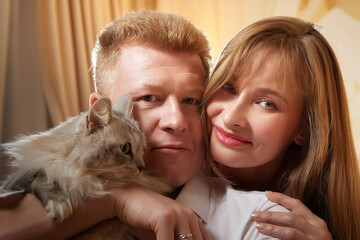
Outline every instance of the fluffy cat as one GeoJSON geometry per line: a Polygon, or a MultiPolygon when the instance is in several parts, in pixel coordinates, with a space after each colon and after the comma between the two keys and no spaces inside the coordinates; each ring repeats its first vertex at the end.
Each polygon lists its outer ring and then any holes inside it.
{"type": "MultiPolygon", "coordinates": [[[[50,216],[62,221],[72,213],[73,209],[80,206],[83,197],[94,197],[106,194],[105,187],[118,186],[132,182],[138,183],[158,192],[163,193],[170,191],[170,187],[161,180],[146,175],[141,170],[144,166],[143,156],[146,145],[146,140],[136,121],[131,116],[132,107],[129,96],[124,96],[117,101],[112,108],[109,98],[98,99],[88,111],[70,119],[56,127],[47,131],[22,137],[12,142],[3,144],[4,151],[11,159],[11,165],[16,168],[15,172],[9,175],[0,188],[0,192],[5,192],[17,190],[21,190],[35,194],[41,201],[50,216]]],[[[84,239],[96,238],[107,239],[132,239],[131,234],[118,228],[121,224],[117,219],[104,223],[102,227],[91,230],[84,239]]]]}

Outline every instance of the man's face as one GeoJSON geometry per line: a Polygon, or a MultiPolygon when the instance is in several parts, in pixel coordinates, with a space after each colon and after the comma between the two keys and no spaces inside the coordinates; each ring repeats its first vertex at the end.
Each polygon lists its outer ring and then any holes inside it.
{"type": "Polygon", "coordinates": [[[123,95],[130,94],[134,106],[133,115],[139,123],[147,138],[148,145],[145,154],[146,169],[157,176],[165,178],[175,187],[183,184],[192,178],[202,166],[204,157],[204,145],[198,107],[204,90],[204,70],[199,56],[194,54],[162,50],[145,45],[128,45],[121,48],[121,55],[116,67],[116,81],[109,97],[113,103],[123,95]]]}

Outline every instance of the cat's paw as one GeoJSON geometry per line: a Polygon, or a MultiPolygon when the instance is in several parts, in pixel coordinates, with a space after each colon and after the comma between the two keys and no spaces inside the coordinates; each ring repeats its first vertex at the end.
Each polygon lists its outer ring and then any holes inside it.
{"type": "Polygon", "coordinates": [[[60,201],[53,200],[49,200],[47,203],[46,208],[48,215],[57,219],[57,221],[61,221],[60,222],[69,217],[69,215],[73,212],[72,205],[70,201],[71,200],[58,200],[60,201]]]}

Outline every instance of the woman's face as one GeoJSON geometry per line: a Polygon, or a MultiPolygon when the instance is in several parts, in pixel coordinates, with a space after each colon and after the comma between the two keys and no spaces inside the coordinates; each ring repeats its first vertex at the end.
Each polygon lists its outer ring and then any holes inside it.
{"type": "Polygon", "coordinates": [[[239,82],[243,79],[236,79],[225,84],[213,97],[209,103],[206,110],[212,124],[210,145],[212,154],[216,161],[226,166],[233,168],[243,168],[256,167],[273,164],[277,167],[281,162],[284,152],[293,140],[300,145],[303,143],[303,138],[301,120],[303,109],[303,100],[295,85],[295,81],[292,77],[284,80],[279,78],[277,73],[279,69],[275,67],[276,56],[270,56],[251,79],[241,88],[239,82]]]}

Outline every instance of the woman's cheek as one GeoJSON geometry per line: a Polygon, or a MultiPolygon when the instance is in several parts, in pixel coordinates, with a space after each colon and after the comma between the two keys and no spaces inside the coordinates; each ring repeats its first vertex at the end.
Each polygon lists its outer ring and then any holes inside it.
{"type": "Polygon", "coordinates": [[[263,142],[276,141],[276,140],[281,133],[279,132],[282,132],[281,127],[279,127],[278,122],[275,120],[267,118],[264,116],[256,118],[253,122],[252,120],[251,126],[253,134],[253,136],[255,136],[258,141],[263,142]]]}
{"type": "Polygon", "coordinates": [[[209,118],[212,119],[210,118],[214,117],[214,113],[213,104],[211,103],[209,103],[206,109],[206,113],[209,118]]]}
{"type": "Polygon", "coordinates": [[[222,111],[224,107],[224,103],[221,101],[215,96],[214,96],[210,102],[208,104],[206,108],[206,112],[209,118],[211,119],[211,118],[216,116],[220,114],[222,111]]]}

